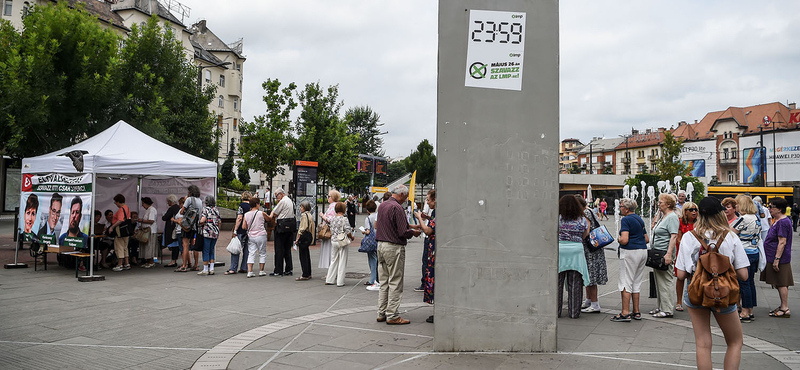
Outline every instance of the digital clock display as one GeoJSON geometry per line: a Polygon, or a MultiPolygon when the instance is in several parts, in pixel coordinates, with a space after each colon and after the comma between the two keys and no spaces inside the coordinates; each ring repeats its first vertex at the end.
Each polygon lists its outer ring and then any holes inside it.
{"type": "Polygon", "coordinates": [[[465,78],[465,86],[472,87],[521,91],[522,85],[525,37],[526,14],[521,12],[470,10],[467,32],[468,39],[465,78]]]}

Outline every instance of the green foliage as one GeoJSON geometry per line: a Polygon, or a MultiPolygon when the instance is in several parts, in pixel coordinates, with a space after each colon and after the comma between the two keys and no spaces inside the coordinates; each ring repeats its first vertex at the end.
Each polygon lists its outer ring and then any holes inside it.
{"type": "Polygon", "coordinates": [[[568,170],[569,173],[572,174],[579,174],[581,173],[581,169],[578,164],[577,161],[576,163],[572,163],[572,165],[568,170]]]}
{"type": "Polygon", "coordinates": [[[182,44],[176,37],[171,28],[162,26],[157,16],[153,15],[144,26],[133,25],[131,33],[125,41],[120,54],[120,62],[114,72],[114,77],[118,84],[116,97],[117,104],[114,115],[155,138],[183,151],[211,160],[217,157],[218,146],[216,144],[219,132],[214,129],[214,117],[208,110],[208,105],[213,98],[215,91],[214,84],[209,84],[202,92],[199,88],[197,78],[199,71],[186,58],[182,44]]]}
{"type": "Polygon", "coordinates": [[[148,134],[172,146],[207,159],[215,158],[217,153],[212,119],[207,107],[213,96],[213,89],[199,91],[196,78],[197,70],[186,58],[183,48],[171,30],[165,32],[157,17],[151,18],[143,27],[133,26],[131,34],[122,44],[119,36],[108,28],[103,28],[95,17],[85,12],[79,3],[75,9],[70,9],[67,2],[59,2],[55,5],[35,6],[23,20],[23,32],[19,33],[7,22],[0,22],[0,113],[0,146],[6,154],[16,157],[36,156],[63,148],[96,134],[122,119],[148,134]]]}
{"type": "Polygon", "coordinates": [[[0,148],[6,147],[6,154],[16,157],[40,155],[71,145],[85,138],[86,134],[98,131],[110,125],[108,116],[109,107],[113,102],[112,92],[115,87],[111,71],[116,66],[119,37],[110,30],[102,28],[94,17],[85,12],[81,6],[74,10],[68,8],[66,2],[60,2],[54,6],[37,6],[23,20],[23,33],[19,34],[8,22],[0,24],[0,44],[3,50],[0,57],[0,148]]]}
{"type": "Polygon", "coordinates": [[[674,137],[670,131],[665,131],[665,137],[663,143],[662,142],[661,154],[655,161],[657,172],[664,180],[668,179],[672,180],[675,176],[685,176],[687,173],[687,169],[685,163],[680,160],[680,154],[683,147],[683,139],[674,137]]]}
{"type": "Polygon", "coordinates": [[[284,174],[284,168],[280,166],[290,163],[291,149],[287,146],[293,139],[290,132],[291,124],[290,116],[291,112],[297,105],[291,97],[297,86],[293,83],[281,89],[281,81],[269,79],[261,85],[265,92],[263,100],[266,104],[266,114],[256,117],[254,122],[245,122],[241,124],[240,129],[242,136],[240,151],[243,162],[239,167],[249,168],[265,174],[272,189],[272,179],[278,174],[284,174]]]}
{"type": "Polygon", "coordinates": [[[245,185],[249,185],[251,178],[247,167],[240,163],[239,167],[237,169],[237,175],[238,179],[241,183],[245,185]]]}
{"type": "Polygon", "coordinates": [[[298,98],[301,111],[295,125],[295,130],[298,135],[295,144],[295,150],[294,159],[315,161],[319,163],[318,176],[330,184],[335,184],[340,187],[346,187],[352,184],[357,158],[356,147],[357,137],[348,133],[347,122],[339,118],[339,113],[342,103],[338,102],[338,85],[331,86],[325,91],[321,89],[319,83],[306,84],[305,89],[298,94],[298,98]]]}
{"type": "Polygon", "coordinates": [[[382,147],[384,142],[381,136],[380,127],[384,126],[380,121],[380,116],[368,106],[358,106],[348,109],[345,113],[345,120],[347,124],[347,133],[358,137],[355,150],[359,154],[364,154],[383,157],[385,152],[382,147]]]}
{"type": "Polygon", "coordinates": [[[227,158],[223,163],[220,168],[220,186],[229,186],[231,182],[235,177],[233,170],[233,162],[232,158],[227,158]]]}
{"type": "Polygon", "coordinates": [[[229,187],[232,189],[238,191],[243,191],[247,190],[247,186],[243,184],[240,180],[236,179],[234,179],[230,182],[229,187]]]}
{"type": "Polygon", "coordinates": [[[395,161],[388,164],[387,172],[388,176],[387,181],[382,185],[385,185],[407,174],[406,170],[406,166],[407,158],[400,161],[395,161]]]}
{"type": "Polygon", "coordinates": [[[433,147],[426,138],[417,146],[417,149],[406,158],[406,171],[412,173],[417,170],[416,182],[420,184],[435,184],[436,166],[436,157],[433,151],[433,147]]]}

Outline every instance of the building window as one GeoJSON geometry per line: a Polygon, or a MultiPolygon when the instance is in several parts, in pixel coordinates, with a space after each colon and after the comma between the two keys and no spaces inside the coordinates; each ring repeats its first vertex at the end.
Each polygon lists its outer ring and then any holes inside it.
{"type": "Polygon", "coordinates": [[[217,117],[218,121],[218,127],[221,128],[222,126],[223,117],[222,115],[218,115],[217,117]]]}
{"type": "Polygon", "coordinates": [[[239,85],[239,92],[242,92],[243,84],[243,82],[240,78],[239,85]]]}
{"type": "Polygon", "coordinates": [[[735,172],[733,170],[729,170],[728,173],[728,182],[734,182],[735,180],[735,172]]]}
{"type": "Polygon", "coordinates": [[[652,164],[651,167],[651,173],[655,173],[657,172],[657,168],[656,164],[652,164]]]}
{"type": "Polygon", "coordinates": [[[233,128],[235,129],[237,128],[238,120],[237,118],[233,118],[233,128]]]}
{"type": "Polygon", "coordinates": [[[4,15],[6,16],[10,16],[12,15],[13,5],[13,1],[11,0],[5,0],[4,5],[4,15]]]}
{"type": "Polygon", "coordinates": [[[219,80],[219,84],[221,87],[225,87],[225,76],[221,74],[219,80]]]}
{"type": "Polygon", "coordinates": [[[640,164],[639,167],[638,171],[639,173],[643,173],[646,172],[647,168],[648,167],[644,164],[640,164]]]}
{"type": "Polygon", "coordinates": [[[224,108],[224,98],[221,94],[218,98],[218,105],[220,108],[224,108]]]}
{"type": "Polygon", "coordinates": [[[736,159],[737,157],[737,151],[735,150],[731,150],[730,153],[731,153],[731,157],[732,159],[736,159]]]}
{"type": "Polygon", "coordinates": [[[207,69],[204,71],[205,79],[206,83],[210,83],[212,78],[211,71],[207,69]]]}
{"type": "Polygon", "coordinates": [[[233,110],[236,111],[238,110],[238,98],[234,98],[233,101],[233,110]]]}
{"type": "Polygon", "coordinates": [[[237,71],[241,71],[242,64],[240,63],[236,63],[236,69],[237,71]]]}
{"type": "Polygon", "coordinates": [[[728,148],[723,148],[723,159],[728,159],[729,155],[729,151],[728,148]]]}

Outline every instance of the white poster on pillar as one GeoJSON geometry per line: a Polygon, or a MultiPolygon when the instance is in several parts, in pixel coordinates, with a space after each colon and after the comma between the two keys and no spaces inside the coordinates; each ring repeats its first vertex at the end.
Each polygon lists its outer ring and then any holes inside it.
{"type": "Polygon", "coordinates": [[[523,74],[525,35],[526,13],[520,12],[470,10],[470,18],[467,31],[468,42],[465,75],[465,86],[472,87],[509,90],[521,91],[523,74]]]}

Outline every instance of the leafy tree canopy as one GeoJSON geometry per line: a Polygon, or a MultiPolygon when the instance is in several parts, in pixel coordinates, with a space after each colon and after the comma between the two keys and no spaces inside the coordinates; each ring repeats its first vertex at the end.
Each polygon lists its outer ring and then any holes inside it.
{"type": "Polygon", "coordinates": [[[417,147],[418,148],[407,157],[406,166],[406,171],[412,173],[417,170],[416,180],[418,184],[432,184],[435,182],[436,168],[436,157],[433,152],[434,148],[425,138],[417,147]]]}

